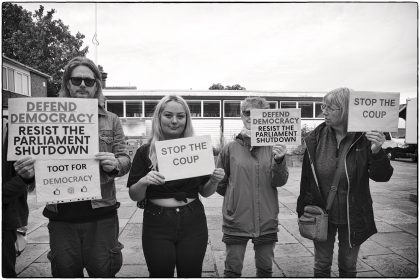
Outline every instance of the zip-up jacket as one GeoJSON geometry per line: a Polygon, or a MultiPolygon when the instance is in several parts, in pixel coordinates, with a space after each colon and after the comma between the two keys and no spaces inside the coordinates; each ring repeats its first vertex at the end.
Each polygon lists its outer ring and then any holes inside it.
{"type": "MultiPolygon", "coordinates": [[[[374,155],[371,150],[371,142],[367,139],[363,133],[356,133],[352,143],[345,157],[345,163],[344,167],[348,185],[347,196],[347,227],[348,225],[350,248],[361,244],[371,236],[377,232],[373,214],[372,199],[369,186],[369,179],[379,182],[385,182],[389,180],[393,173],[393,169],[388,158],[382,149],[374,155]]],[[[313,131],[308,136],[305,140],[306,148],[303,160],[300,187],[300,193],[297,203],[297,211],[299,218],[303,213],[305,205],[316,205],[325,209],[326,203],[314,178],[318,178],[311,166],[311,161],[315,163],[315,151],[323,130],[327,128],[326,124],[322,123],[313,131]]]]}
{"type": "Polygon", "coordinates": [[[227,144],[220,153],[217,163],[217,167],[224,168],[226,174],[223,180],[218,185],[217,192],[225,197],[224,198],[222,209],[223,217],[223,225],[222,229],[225,234],[238,236],[257,237],[278,231],[278,221],[279,205],[278,201],[277,188],[285,184],[288,178],[288,171],[285,158],[280,163],[276,163],[272,155],[272,147],[251,147],[249,137],[243,137],[240,133],[235,140],[227,144]]]}

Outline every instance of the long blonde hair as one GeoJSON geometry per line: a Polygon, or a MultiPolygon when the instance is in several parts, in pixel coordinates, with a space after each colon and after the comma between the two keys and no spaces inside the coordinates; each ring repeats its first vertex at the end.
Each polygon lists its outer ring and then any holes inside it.
{"type": "Polygon", "coordinates": [[[186,115],[186,122],[184,130],[179,138],[182,138],[194,136],[194,131],[192,126],[191,115],[187,102],[181,97],[177,95],[167,95],[162,98],[156,106],[153,114],[152,123],[152,129],[150,137],[147,141],[150,145],[149,150],[149,156],[151,163],[151,168],[157,171],[157,158],[155,145],[156,141],[166,140],[164,137],[161,126],[160,118],[162,113],[165,108],[166,104],[172,101],[176,102],[182,105],[185,111],[186,115]]]}

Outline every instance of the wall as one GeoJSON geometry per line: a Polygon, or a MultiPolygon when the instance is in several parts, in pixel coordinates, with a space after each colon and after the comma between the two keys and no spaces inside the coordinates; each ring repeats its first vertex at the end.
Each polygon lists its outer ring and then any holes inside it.
{"type": "Polygon", "coordinates": [[[30,74],[31,78],[31,93],[32,97],[47,97],[47,79],[35,73],[31,72],[30,74]]]}

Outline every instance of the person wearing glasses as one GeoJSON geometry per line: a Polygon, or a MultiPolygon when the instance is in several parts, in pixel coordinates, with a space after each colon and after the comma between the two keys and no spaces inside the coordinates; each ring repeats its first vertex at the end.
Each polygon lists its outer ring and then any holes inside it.
{"type": "Polygon", "coordinates": [[[347,88],[338,88],[327,93],[324,97],[324,103],[321,107],[326,121],[313,130],[305,139],[306,147],[302,167],[300,187],[300,194],[297,201],[297,212],[299,217],[303,214],[305,205],[316,205],[326,210],[326,203],[341,153],[343,153],[345,165],[338,177],[337,191],[328,214],[328,234],[327,241],[323,242],[314,241],[314,277],[330,277],[335,239],[338,231],[338,259],[339,277],[356,277],[356,266],[359,249],[361,244],[377,231],[374,220],[371,194],[369,188],[369,179],[379,182],[387,182],[393,174],[393,169],[388,158],[381,147],[385,140],[384,134],[377,131],[362,133],[347,132],[348,104],[351,90],[347,88]],[[310,167],[313,162],[314,168],[310,167]]]}
{"type": "Polygon", "coordinates": [[[68,278],[83,277],[84,267],[90,277],[114,277],[122,265],[122,255],[121,250],[124,246],[118,241],[119,229],[119,222],[117,214],[119,204],[116,199],[116,193],[114,178],[127,174],[131,165],[120,120],[116,115],[104,109],[105,103],[101,85],[101,74],[98,68],[90,59],[83,57],[75,57],[65,66],[59,97],[76,98],[94,98],[98,100],[99,153],[95,155],[100,164],[100,178],[102,199],[56,204],[48,204],[43,211],[44,216],[50,220],[48,226],[50,241],[50,250],[48,257],[51,262],[52,277],[64,277],[68,278]]]}
{"type": "Polygon", "coordinates": [[[169,95],[162,98],[156,106],[153,116],[151,134],[146,144],[142,145],[136,152],[127,182],[131,199],[137,201],[140,208],[144,208],[143,219],[142,246],[150,277],[173,277],[175,268],[178,277],[201,277],[202,271],[202,266],[208,242],[208,232],[206,218],[203,205],[199,198],[199,194],[204,197],[212,195],[216,190],[217,184],[224,176],[224,169],[216,168],[210,176],[203,176],[169,181],[165,181],[164,175],[159,172],[155,143],[159,141],[189,137],[194,135],[189,107],[184,99],[175,95],[169,95]]]}
{"type": "Polygon", "coordinates": [[[251,122],[250,115],[250,109],[269,109],[269,104],[264,98],[256,97],[249,97],[241,102],[241,118],[244,126],[235,140],[224,146],[217,160],[217,167],[224,169],[226,174],[222,181],[218,184],[217,192],[224,197],[222,209],[223,219],[223,236],[222,240],[226,246],[226,253],[224,277],[240,277],[242,273],[243,263],[247,244],[250,238],[254,244],[256,272],[256,277],[272,277],[272,267],[274,256],[274,248],[277,241],[279,205],[277,187],[283,186],[287,182],[288,174],[285,157],[286,147],[281,144],[270,146],[257,147],[251,146],[250,133],[251,122]]]}

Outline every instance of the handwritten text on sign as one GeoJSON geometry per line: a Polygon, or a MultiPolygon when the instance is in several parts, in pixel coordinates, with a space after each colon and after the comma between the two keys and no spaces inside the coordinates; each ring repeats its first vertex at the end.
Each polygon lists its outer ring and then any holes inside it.
{"type": "Polygon", "coordinates": [[[399,93],[373,92],[351,92],[349,101],[348,128],[348,132],[362,132],[375,130],[379,131],[394,132],[398,132],[399,108],[399,93]]]}
{"type": "Polygon", "coordinates": [[[94,154],[98,152],[98,101],[94,99],[64,98],[11,98],[9,101],[9,137],[8,160],[16,160],[27,156],[31,156],[37,159],[41,159],[92,158],[94,154]]]}
{"type": "Polygon", "coordinates": [[[251,112],[251,146],[270,146],[275,144],[296,145],[301,145],[301,109],[253,109],[251,112]]]}
{"type": "Polygon", "coordinates": [[[213,152],[210,136],[199,136],[195,137],[190,137],[171,140],[160,141],[156,142],[156,149],[159,172],[163,174],[166,181],[199,176],[211,174],[215,168],[213,152]]]}
{"type": "Polygon", "coordinates": [[[36,186],[36,195],[38,203],[60,203],[85,200],[100,199],[101,195],[99,171],[99,161],[94,159],[56,160],[47,159],[49,160],[35,160],[36,186]]]}

